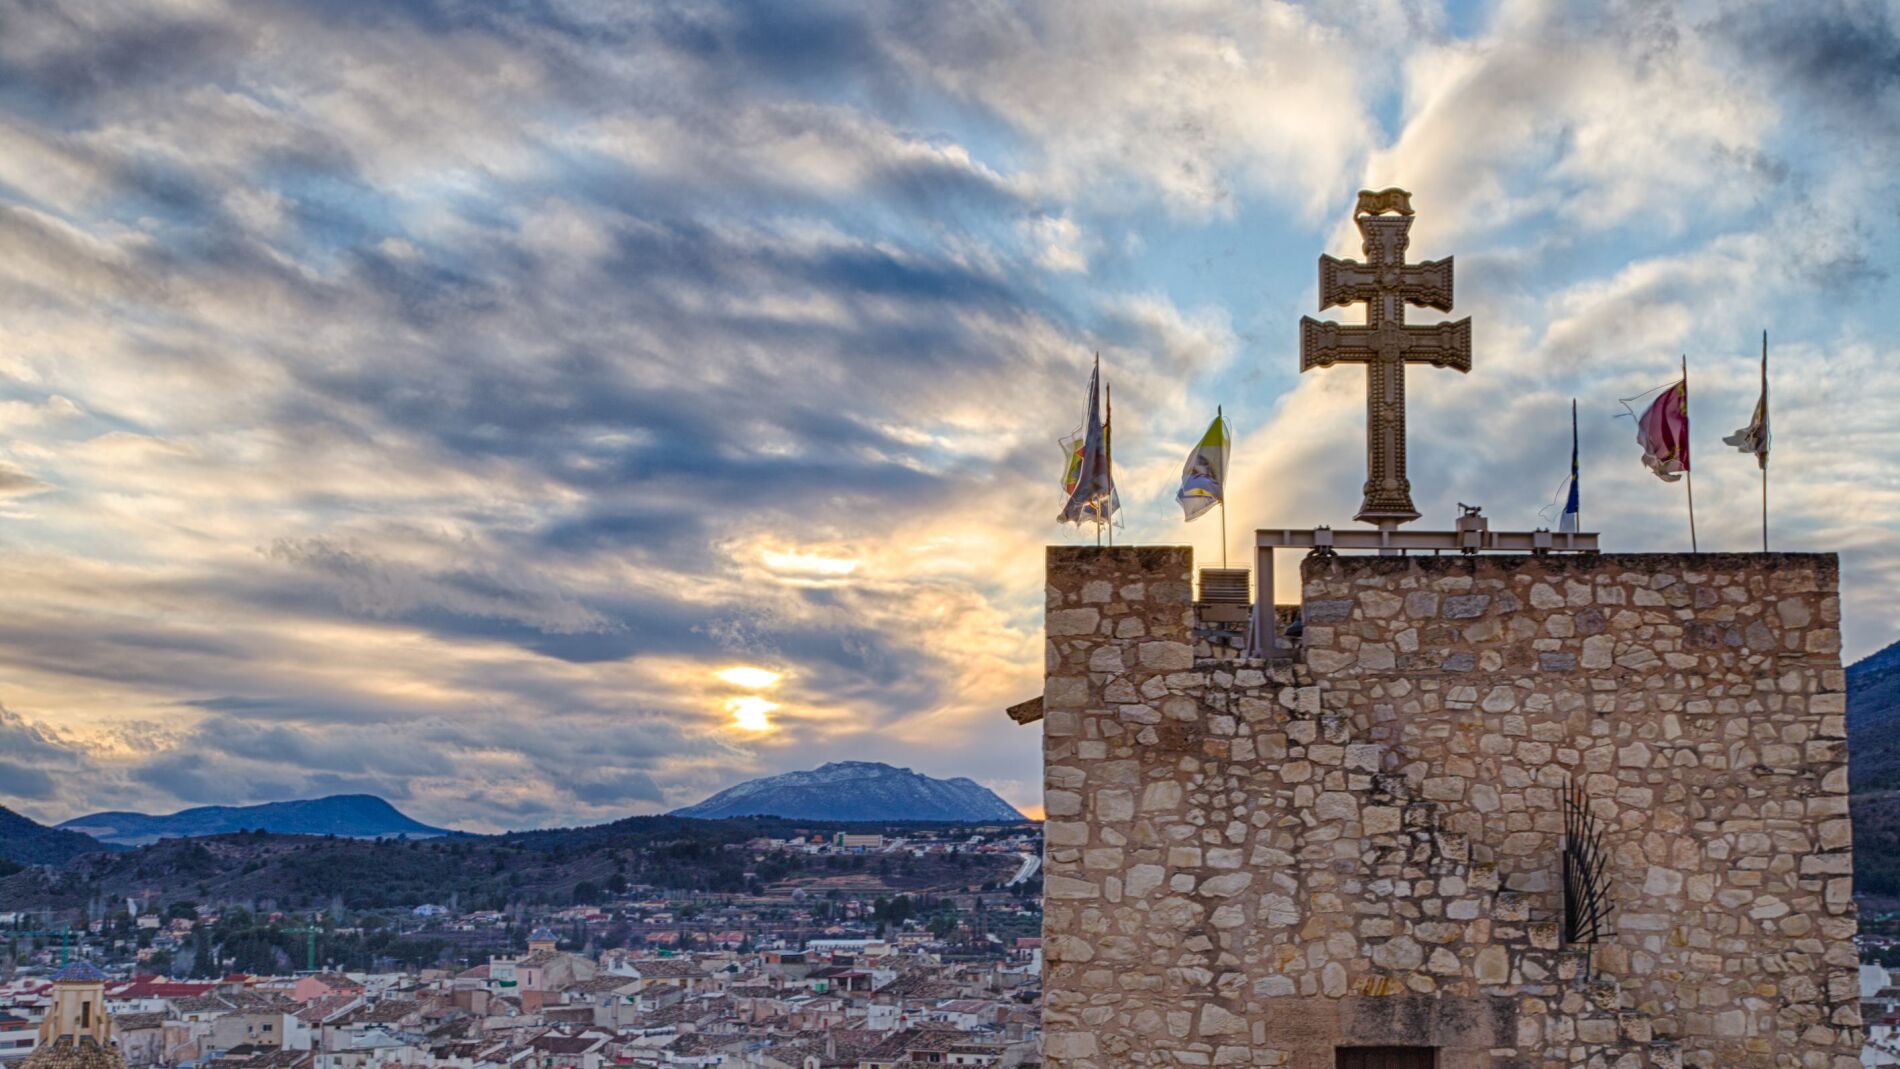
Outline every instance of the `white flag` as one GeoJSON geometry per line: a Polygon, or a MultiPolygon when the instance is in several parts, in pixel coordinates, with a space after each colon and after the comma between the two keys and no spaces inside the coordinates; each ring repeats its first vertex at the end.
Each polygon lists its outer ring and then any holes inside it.
{"type": "Polygon", "coordinates": [[[1231,437],[1224,417],[1217,411],[1216,418],[1190,453],[1183,467],[1181,486],[1177,493],[1177,500],[1184,509],[1184,519],[1190,521],[1224,501],[1224,480],[1230,452],[1231,437]]]}

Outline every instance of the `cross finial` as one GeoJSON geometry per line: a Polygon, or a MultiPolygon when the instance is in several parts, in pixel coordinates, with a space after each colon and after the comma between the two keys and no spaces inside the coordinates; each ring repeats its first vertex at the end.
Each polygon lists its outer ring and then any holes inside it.
{"type": "Polygon", "coordinates": [[[1360,190],[1354,216],[1373,215],[1380,215],[1391,212],[1404,216],[1410,216],[1414,214],[1409,202],[1409,192],[1394,186],[1380,191],[1360,190]]]}
{"type": "Polygon", "coordinates": [[[1414,216],[1406,190],[1360,191],[1354,217],[1363,238],[1364,262],[1320,256],[1320,309],[1361,302],[1367,306],[1365,326],[1353,326],[1303,317],[1301,325],[1301,371],[1342,362],[1367,365],[1367,475],[1358,519],[1387,529],[1419,518],[1412,500],[1406,462],[1404,364],[1422,363],[1470,371],[1470,319],[1419,327],[1404,324],[1406,304],[1449,310],[1452,306],[1453,259],[1406,264],[1404,257],[1414,216]]]}

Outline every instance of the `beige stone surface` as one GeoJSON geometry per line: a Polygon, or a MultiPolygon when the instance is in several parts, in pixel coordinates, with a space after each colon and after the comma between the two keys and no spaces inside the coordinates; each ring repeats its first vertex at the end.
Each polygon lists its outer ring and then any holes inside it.
{"type": "Polygon", "coordinates": [[[1442,1068],[1672,1067],[1857,1066],[1859,1041],[1836,560],[1830,555],[1309,558],[1303,569],[1306,644],[1294,662],[1249,663],[1196,624],[1185,548],[1051,548],[1044,730],[1047,812],[1045,1058],[1054,1067],[1262,1065],[1331,1069],[1336,1045],[1433,1045],[1442,1068]],[[1559,921],[1562,797],[1579,782],[1605,830],[1615,933],[1593,949],[1564,945],[1559,921]]]}

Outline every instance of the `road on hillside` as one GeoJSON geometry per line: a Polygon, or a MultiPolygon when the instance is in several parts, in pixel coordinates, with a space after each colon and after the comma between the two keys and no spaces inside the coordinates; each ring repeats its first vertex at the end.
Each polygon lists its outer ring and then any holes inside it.
{"type": "Polygon", "coordinates": [[[1032,878],[1041,865],[1041,858],[1036,854],[1020,853],[1016,855],[1022,859],[1022,864],[1017,873],[1003,886],[1013,886],[1023,883],[1032,878]]]}

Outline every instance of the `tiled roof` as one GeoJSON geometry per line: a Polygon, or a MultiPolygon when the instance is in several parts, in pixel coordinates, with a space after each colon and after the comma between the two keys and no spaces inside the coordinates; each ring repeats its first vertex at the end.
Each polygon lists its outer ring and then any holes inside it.
{"type": "Polygon", "coordinates": [[[103,983],[108,979],[105,973],[85,959],[77,959],[66,965],[51,978],[54,983],[103,983]]]}
{"type": "Polygon", "coordinates": [[[708,974],[693,962],[681,959],[657,958],[631,961],[627,964],[637,971],[642,979],[704,979],[708,974]]]}
{"type": "Polygon", "coordinates": [[[342,1012],[355,1004],[357,1000],[356,996],[345,994],[336,994],[313,999],[296,1012],[296,1016],[307,1023],[320,1023],[342,1012]]]}
{"type": "Polygon", "coordinates": [[[20,1069],[125,1069],[124,1059],[115,1046],[102,1046],[90,1036],[58,1036],[50,1043],[41,1046],[28,1055],[20,1064],[20,1069]]]}
{"type": "Polygon", "coordinates": [[[563,990],[587,994],[609,992],[637,984],[639,980],[630,976],[610,974],[603,974],[591,979],[577,981],[566,986],[563,990]]]}
{"type": "Polygon", "coordinates": [[[332,1023],[341,1026],[349,1026],[363,1024],[393,1024],[418,1011],[418,1003],[408,1000],[387,999],[374,1006],[365,1006],[351,1012],[332,1023]]]}
{"type": "Polygon", "coordinates": [[[545,1034],[533,1040],[532,1047],[551,1054],[582,1054],[596,1049],[606,1041],[602,1036],[567,1036],[555,1034],[545,1034]]]}
{"type": "Polygon", "coordinates": [[[139,977],[129,984],[110,992],[110,997],[115,999],[176,998],[207,994],[217,985],[211,982],[165,981],[152,977],[139,977]]]}

